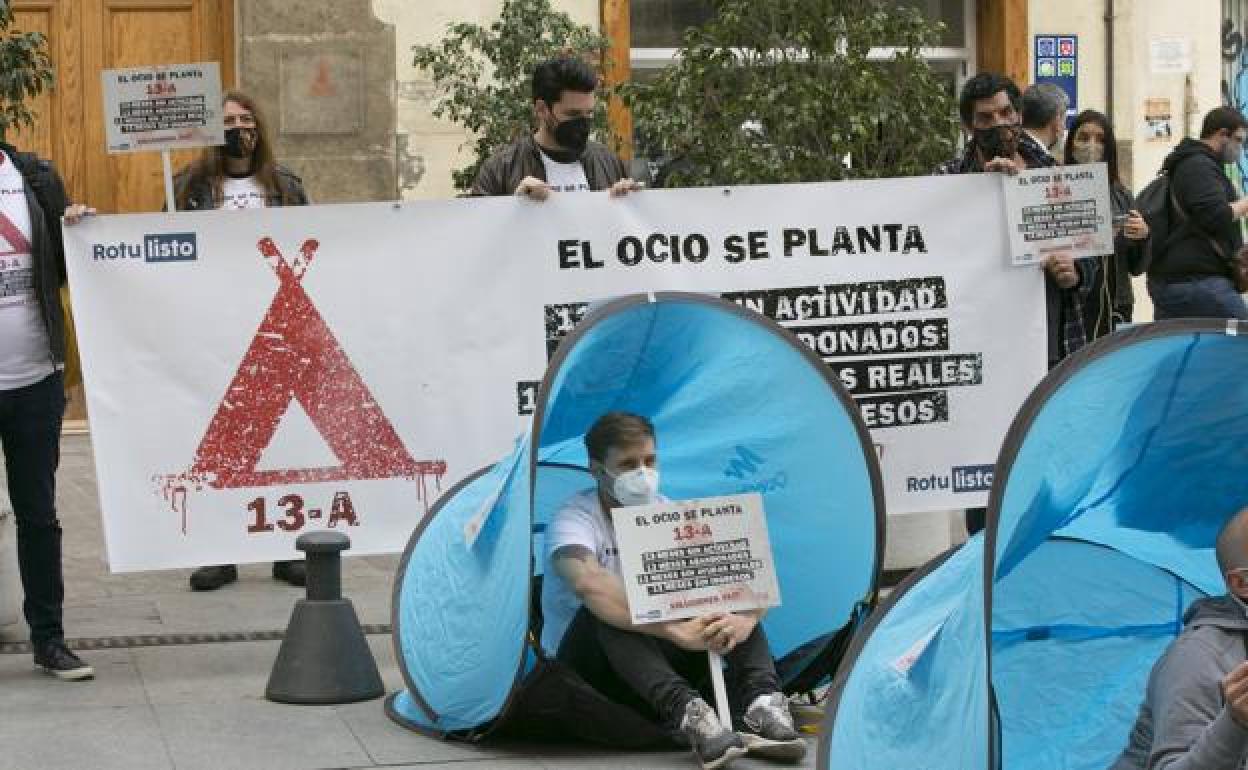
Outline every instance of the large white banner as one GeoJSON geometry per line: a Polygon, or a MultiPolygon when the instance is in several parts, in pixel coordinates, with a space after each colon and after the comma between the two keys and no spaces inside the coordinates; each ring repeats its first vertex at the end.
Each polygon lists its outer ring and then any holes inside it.
{"type": "Polygon", "coordinates": [[[355,553],[397,552],[442,489],[506,454],[525,426],[548,355],[593,301],[629,293],[669,289],[714,292],[778,320],[826,360],[860,405],[882,464],[890,513],[982,505],[1007,423],[1045,370],[1044,291],[1040,269],[1011,267],[1000,181],[993,174],[845,183],[643,192],[619,200],[592,193],[563,194],[541,204],[515,198],[98,217],[65,232],[111,568],[122,571],[290,557],[298,533],[327,526],[349,531],[355,553]]]}

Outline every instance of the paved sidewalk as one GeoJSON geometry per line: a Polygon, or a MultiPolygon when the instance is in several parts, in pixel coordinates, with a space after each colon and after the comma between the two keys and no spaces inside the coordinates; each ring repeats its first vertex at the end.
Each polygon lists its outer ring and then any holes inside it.
{"type": "MultiPolygon", "coordinates": [[[[395,726],[384,714],[381,700],[344,706],[288,706],[265,701],[263,691],[280,643],[276,641],[222,642],[164,646],[121,646],[134,636],[282,631],[302,590],[271,580],[267,564],[242,567],[239,582],[213,593],[197,594],[187,588],[189,569],[110,576],[105,563],[93,463],[87,437],[69,436],[65,438],[59,484],[60,513],[65,531],[66,625],[68,636],[112,647],[81,653],[96,668],[96,680],[83,683],[62,683],[35,670],[27,653],[0,654],[0,770],[140,770],[368,768],[456,767],[465,770],[697,768],[688,753],[619,754],[580,746],[519,745],[471,747],[429,739],[395,726]]],[[[389,623],[390,593],[398,556],[348,558],[344,564],[343,586],[364,625],[389,623]]],[[[388,634],[368,637],[389,693],[403,686],[388,634]]],[[[0,644],[25,640],[25,628],[10,627],[0,632],[0,644]]],[[[749,770],[775,765],[744,759],[731,767],[749,770]]],[[[814,743],[802,767],[814,767],[814,743]]]]}

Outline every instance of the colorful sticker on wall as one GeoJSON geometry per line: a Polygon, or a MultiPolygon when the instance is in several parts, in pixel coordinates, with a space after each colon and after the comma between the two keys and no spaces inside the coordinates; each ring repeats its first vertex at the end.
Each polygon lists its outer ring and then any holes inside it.
{"type": "Polygon", "coordinates": [[[1078,38],[1073,35],[1035,35],[1034,41],[1033,69],[1036,83],[1051,83],[1061,88],[1068,97],[1067,123],[1068,127],[1078,112],[1078,89],[1077,85],[1078,63],[1078,38]]]}

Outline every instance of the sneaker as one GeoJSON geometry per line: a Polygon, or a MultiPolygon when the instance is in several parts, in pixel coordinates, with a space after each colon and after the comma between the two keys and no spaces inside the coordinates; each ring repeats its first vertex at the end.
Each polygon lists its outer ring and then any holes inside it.
{"type": "Polygon", "coordinates": [[[93,668],[85,663],[72,652],[68,648],[63,641],[57,640],[38,645],[34,653],[34,662],[36,666],[61,680],[72,681],[90,679],[94,676],[93,668]]]}
{"type": "Polygon", "coordinates": [[[691,747],[705,770],[712,770],[723,766],[732,760],[746,753],[746,748],[741,736],[721,724],[715,712],[703,699],[694,697],[686,707],[680,726],[681,731],[688,737],[691,747]]]}
{"type": "Polygon", "coordinates": [[[190,587],[197,591],[209,591],[218,589],[225,585],[236,581],[238,577],[237,569],[235,565],[205,566],[194,570],[189,579],[190,587]]]}
{"type": "Polygon", "coordinates": [[[272,575],[274,579],[285,581],[291,585],[301,587],[306,586],[306,565],[304,560],[295,560],[291,561],[282,561],[274,562],[272,568],[272,575]]]}
{"type": "Polygon", "coordinates": [[[782,693],[774,692],[754,699],[743,718],[744,728],[742,737],[750,753],[770,759],[788,762],[798,762],[805,756],[807,749],[806,743],[795,729],[787,699],[782,693]]]}

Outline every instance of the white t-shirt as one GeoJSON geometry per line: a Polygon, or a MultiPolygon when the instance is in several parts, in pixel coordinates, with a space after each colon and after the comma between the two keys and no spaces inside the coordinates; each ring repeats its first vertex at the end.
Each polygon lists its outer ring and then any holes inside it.
{"type": "Polygon", "coordinates": [[[0,151],[0,390],[16,389],[34,384],[52,374],[55,369],[46,325],[34,288],[34,268],[30,242],[32,230],[23,177],[9,157],[0,151]]]}
{"type": "Polygon", "coordinates": [[[578,192],[591,190],[583,165],[579,160],[569,163],[558,162],[549,157],[545,152],[540,152],[545,171],[547,184],[553,192],[578,192]]]}
{"type": "MultiPolygon", "coordinates": [[[[583,546],[593,553],[601,567],[617,575],[622,574],[617,543],[613,527],[602,508],[597,487],[577,493],[568,499],[552,518],[546,529],[542,599],[543,628],[541,642],[544,650],[553,658],[570,622],[583,604],[566,582],[552,567],[552,556],[560,548],[568,546],[583,546]]],[[[656,502],[666,501],[665,497],[657,496],[656,502]]]]}
{"type": "Polygon", "coordinates": [[[266,195],[263,187],[254,176],[236,178],[226,176],[223,181],[222,190],[222,203],[221,208],[226,210],[235,209],[266,208],[266,195]]]}

